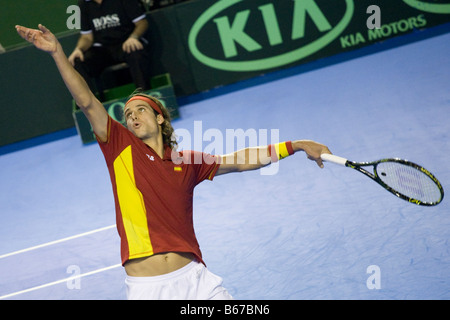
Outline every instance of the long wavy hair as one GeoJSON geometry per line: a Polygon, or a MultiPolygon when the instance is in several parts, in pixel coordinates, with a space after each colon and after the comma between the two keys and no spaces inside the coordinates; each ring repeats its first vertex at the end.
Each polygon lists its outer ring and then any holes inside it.
{"type": "MultiPolygon", "coordinates": [[[[174,129],[171,124],[171,120],[170,113],[158,99],[153,96],[144,93],[138,89],[131,94],[128,98],[128,100],[136,96],[141,96],[150,99],[156,103],[160,108],[163,114],[164,121],[161,125],[161,129],[163,141],[164,144],[169,146],[171,149],[176,151],[178,144],[176,140],[176,137],[174,133],[174,129]]],[[[159,114],[155,110],[154,109],[155,116],[159,114]]]]}

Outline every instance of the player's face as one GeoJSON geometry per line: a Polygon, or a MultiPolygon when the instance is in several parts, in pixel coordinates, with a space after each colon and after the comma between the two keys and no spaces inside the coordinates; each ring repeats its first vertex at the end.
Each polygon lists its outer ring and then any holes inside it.
{"type": "Polygon", "coordinates": [[[154,111],[146,102],[139,100],[135,100],[128,103],[124,111],[124,115],[126,120],[127,128],[132,132],[139,138],[143,140],[150,138],[160,133],[159,125],[162,123],[163,119],[161,115],[155,115],[154,111]]]}

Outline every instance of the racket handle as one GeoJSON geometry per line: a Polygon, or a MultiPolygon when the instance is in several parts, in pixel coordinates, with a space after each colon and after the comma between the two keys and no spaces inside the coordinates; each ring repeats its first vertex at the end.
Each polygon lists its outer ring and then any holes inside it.
{"type": "Polygon", "coordinates": [[[345,166],[347,161],[347,159],[335,155],[329,154],[325,154],[325,153],[321,155],[321,159],[328,162],[331,162],[336,164],[345,166]]]}

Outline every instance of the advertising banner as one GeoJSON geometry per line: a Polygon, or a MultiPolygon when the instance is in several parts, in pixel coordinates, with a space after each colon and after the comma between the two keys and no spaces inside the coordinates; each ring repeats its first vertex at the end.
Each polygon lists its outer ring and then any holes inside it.
{"type": "MultiPolygon", "coordinates": [[[[168,7],[148,12],[147,16],[150,26],[148,33],[152,76],[169,73],[172,80],[171,96],[177,104],[175,97],[185,97],[282,69],[304,65],[311,62],[342,54],[342,59],[358,57],[358,49],[367,48],[364,52],[373,52],[390,48],[392,43],[406,43],[450,31],[450,0],[190,0],[168,7]],[[394,38],[400,38],[396,41],[385,42],[394,38]],[[428,32],[422,32],[428,29],[435,29],[428,32]]],[[[79,117],[76,123],[80,128],[83,115],[72,114],[71,105],[72,98],[65,86],[53,61],[40,51],[30,45],[0,54],[0,68],[7,77],[0,78],[0,104],[5,106],[3,116],[0,120],[0,146],[73,127],[72,116],[79,117]],[[28,117],[31,106],[41,114],[46,114],[46,122],[39,117],[28,117]],[[8,120],[13,117],[28,118],[26,127],[8,120]]],[[[61,16],[70,26],[76,17],[69,8],[76,5],[71,1],[64,1],[66,7],[57,9],[61,16]]],[[[73,50],[79,37],[78,33],[58,38],[66,52],[73,50]]],[[[18,37],[11,24],[4,31],[18,37]]],[[[48,22],[55,29],[60,23],[48,22]]],[[[90,142],[93,138],[90,131],[87,138],[90,142]]],[[[36,5],[38,1],[25,2],[36,5]]]]}
{"type": "Polygon", "coordinates": [[[190,1],[188,5],[177,7],[177,16],[198,91],[208,90],[213,87],[249,78],[275,70],[285,68],[371,45],[392,38],[450,22],[450,1],[389,0],[230,0],[204,1],[190,1]]]}

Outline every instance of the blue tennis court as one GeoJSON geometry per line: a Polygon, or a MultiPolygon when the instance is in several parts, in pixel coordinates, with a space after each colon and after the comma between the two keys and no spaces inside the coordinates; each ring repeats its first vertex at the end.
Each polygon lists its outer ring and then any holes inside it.
{"type": "MultiPolygon", "coordinates": [[[[197,186],[194,201],[194,219],[197,235],[207,267],[224,279],[224,285],[236,299],[450,299],[450,205],[447,198],[436,207],[419,207],[398,199],[367,178],[353,170],[329,164],[322,170],[300,153],[280,162],[278,167],[264,173],[258,171],[220,176],[197,186]]],[[[446,191],[450,189],[450,172],[447,159],[450,152],[450,33],[433,38],[220,95],[180,107],[181,116],[173,125],[183,137],[184,146],[220,153],[230,143],[236,148],[241,147],[237,141],[231,141],[227,133],[241,129],[248,134],[246,146],[271,143],[273,136],[281,140],[309,139],[324,143],[337,155],[357,161],[369,161],[387,157],[405,158],[422,165],[438,177],[446,191]]],[[[0,230],[0,299],[125,299],[124,271],[120,264],[119,239],[115,226],[114,202],[108,174],[101,151],[95,143],[83,146],[79,137],[71,136],[0,156],[2,175],[0,186],[1,219],[0,230]]]]}

